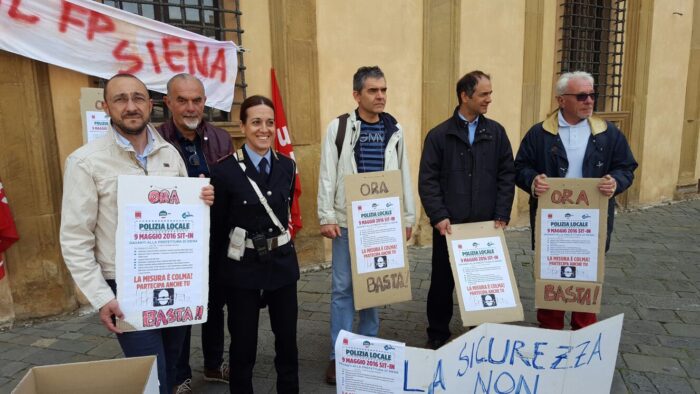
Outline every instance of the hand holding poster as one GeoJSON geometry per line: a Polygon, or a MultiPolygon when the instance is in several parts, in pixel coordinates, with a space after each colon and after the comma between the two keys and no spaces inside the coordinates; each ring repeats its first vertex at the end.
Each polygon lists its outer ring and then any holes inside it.
{"type": "Polygon", "coordinates": [[[472,326],[487,322],[500,322],[523,321],[524,314],[504,237],[503,230],[494,228],[493,221],[473,223],[452,225],[452,234],[447,234],[447,240],[449,255],[460,307],[460,313],[464,326],[472,326]]]}
{"type": "Polygon", "coordinates": [[[116,240],[116,266],[117,298],[125,319],[117,321],[117,326],[125,331],[142,330],[202,323],[207,321],[209,234],[209,208],[199,198],[202,187],[209,183],[207,178],[137,176],[123,176],[118,177],[118,203],[119,217],[116,240]]]}
{"type": "Polygon", "coordinates": [[[604,271],[605,243],[607,230],[607,216],[608,198],[597,190],[598,179],[547,178],[551,189],[539,197],[535,233],[535,269],[536,289],[535,304],[537,308],[598,313],[600,309],[604,271]]]}
{"type": "Polygon", "coordinates": [[[402,185],[400,170],[347,175],[345,179],[349,240],[352,264],[354,306],[356,310],[409,300],[411,299],[410,272],[408,264],[404,234],[403,216],[402,185]]]}
{"type": "Polygon", "coordinates": [[[448,394],[479,393],[544,393],[581,394],[610,392],[624,315],[618,315],[576,331],[562,331],[488,323],[478,326],[437,350],[406,347],[397,352],[393,360],[400,360],[399,354],[403,354],[403,366],[396,370],[366,366],[373,352],[363,348],[374,349],[386,343],[392,346],[403,345],[380,339],[360,336],[341,331],[336,343],[336,355],[346,354],[349,359],[359,362],[336,360],[338,381],[336,393],[376,393],[377,387],[388,387],[383,393],[444,393],[448,394]],[[347,376],[362,376],[362,381],[341,379],[347,376]],[[402,383],[399,389],[394,389],[397,379],[402,383]]]}

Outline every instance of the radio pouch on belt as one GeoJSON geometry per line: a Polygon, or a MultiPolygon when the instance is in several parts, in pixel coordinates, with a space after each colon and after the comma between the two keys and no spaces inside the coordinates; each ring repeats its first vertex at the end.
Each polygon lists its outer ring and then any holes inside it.
{"type": "Polygon", "coordinates": [[[260,261],[263,262],[269,261],[271,257],[268,247],[267,239],[264,234],[257,233],[249,238],[252,242],[255,250],[257,251],[260,261]]]}
{"type": "Polygon", "coordinates": [[[245,241],[247,234],[246,230],[239,227],[235,227],[237,228],[232,229],[229,235],[230,241],[227,256],[231,259],[236,261],[240,261],[243,256],[245,252],[245,241]]]}

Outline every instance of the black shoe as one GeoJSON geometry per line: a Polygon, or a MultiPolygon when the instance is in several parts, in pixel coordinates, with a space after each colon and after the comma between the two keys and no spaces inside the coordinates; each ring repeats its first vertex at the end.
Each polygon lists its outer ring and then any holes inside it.
{"type": "Polygon", "coordinates": [[[443,346],[443,345],[448,341],[439,339],[433,338],[429,338],[424,347],[428,349],[436,350],[443,346]]]}

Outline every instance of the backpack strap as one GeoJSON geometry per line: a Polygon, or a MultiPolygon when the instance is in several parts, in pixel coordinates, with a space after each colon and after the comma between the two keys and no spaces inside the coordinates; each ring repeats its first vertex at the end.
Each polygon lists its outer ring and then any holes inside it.
{"type": "Polygon", "coordinates": [[[339,159],[341,154],[346,131],[348,117],[349,119],[349,115],[350,114],[346,113],[338,116],[339,122],[335,142],[337,148],[338,156],[339,159]]]}

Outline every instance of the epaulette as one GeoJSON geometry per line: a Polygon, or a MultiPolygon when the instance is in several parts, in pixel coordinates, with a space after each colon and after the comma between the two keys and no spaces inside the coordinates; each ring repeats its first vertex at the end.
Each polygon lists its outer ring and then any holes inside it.
{"type": "Polygon", "coordinates": [[[233,157],[233,153],[230,153],[222,157],[217,160],[217,164],[222,162],[223,161],[231,157],[233,157]]]}

